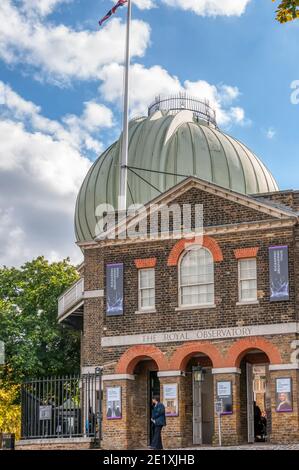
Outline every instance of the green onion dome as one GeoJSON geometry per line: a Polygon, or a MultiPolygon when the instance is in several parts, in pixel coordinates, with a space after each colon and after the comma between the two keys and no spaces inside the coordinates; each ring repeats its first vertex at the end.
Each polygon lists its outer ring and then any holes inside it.
{"type": "MultiPolygon", "coordinates": [[[[131,120],[129,127],[129,141],[127,206],[138,203],[146,203],[184,179],[191,175],[243,194],[253,194],[277,191],[278,187],[274,178],[258,157],[242,143],[217,128],[214,112],[207,102],[194,99],[183,95],[164,99],[158,98],[149,109],[148,116],[131,120]]],[[[94,239],[96,222],[95,209],[100,204],[107,203],[117,208],[119,184],[119,174],[121,151],[121,138],[112,144],[92,165],[82,185],[77,199],[75,215],[75,228],[77,241],[88,241],[94,239]]]]}

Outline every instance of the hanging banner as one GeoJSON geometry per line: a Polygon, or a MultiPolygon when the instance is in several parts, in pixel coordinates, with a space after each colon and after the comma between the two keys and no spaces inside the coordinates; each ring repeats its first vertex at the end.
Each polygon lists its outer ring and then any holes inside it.
{"type": "Polygon", "coordinates": [[[112,419],[121,419],[122,417],[121,393],[121,387],[107,387],[106,390],[107,403],[106,414],[107,419],[111,420],[112,419]]]}
{"type": "Polygon", "coordinates": [[[233,413],[232,394],[232,382],[230,381],[218,381],[217,384],[217,400],[218,402],[222,401],[222,410],[224,410],[220,413],[223,415],[231,414],[233,413]]]}
{"type": "Polygon", "coordinates": [[[292,381],[291,377],[286,377],[282,378],[277,378],[276,381],[276,411],[279,412],[289,412],[293,411],[292,398],[292,381]]]}
{"type": "Polygon", "coordinates": [[[108,264],[106,267],[106,316],[114,316],[123,315],[123,263],[116,264],[108,264]]]}
{"type": "Polygon", "coordinates": [[[270,291],[270,301],[284,301],[289,300],[289,284],[288,261],[288,246],[276,246],[272,247],[269,247],[269,269],[270,291]]]}
{"type": "Polygon", "coordinates": [[[169,417],[170,416],[178,416],[178,385],[174,383],[175,384],[164,384],[163,387],[163,403],[165,407],[165,415],[169,417]]]}

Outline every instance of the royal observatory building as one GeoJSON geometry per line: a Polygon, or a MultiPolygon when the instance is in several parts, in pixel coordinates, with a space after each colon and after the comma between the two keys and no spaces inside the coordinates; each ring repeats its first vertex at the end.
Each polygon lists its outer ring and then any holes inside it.
{"type": "Polygon", "coordinates": [[[183,95],[160,98],[149,107],[148,116],[132,120],[129,127],[129,155],[127,169],[127,205],[144,204],[144,211],[119,215],[115,228],[104,236],[99,227],[105,228],[112,208],[118,208],[122,137],[108,148],[94,163],[85,178],[77,198],[75,213],[75,229],[77,242],[84,255],[80,280],[59,299],[59,322],[82,330],[81,357],[81,374],[91,373],[96,369],[102,371],[102,382],[98,397],[101,402],[101,447],[107,449],[140,449],[149,447],[151,433],[150,417],[152,396],[159,394],[166,408],[167,424],[162,433],[165,448],[175,448],[218,444],[218,420],[221,419],[223,445],[251,443],[261,438],[271,443],[299,442],[298,314],[299,310],[299,231],[298,226],[299,192],[294,190],[280,191],[274,177],[257,155],[244,144],[218,129],[215,114],[208,103],[183,95]],[[181,209],[180,227],[186,236],[177,234],[177,220],[171,211],[168,218],[170,231],[167,235],[159,213],[154,236],[149,236],[152,221],[150,212],[153,205],[166,208],[173,204],[181,209]],[[202,208],[203,228],[201,236],[187,236],[186,228],[195,229],[197,208],[202,208]],[[263,432],[256,429],[254,416],[257,405],[264,420],[263,432]],[[136,236],[127,236],[127,230],[133,226],[136,236]],[[107,204],[107,211],[98,211],[107,204]]]}

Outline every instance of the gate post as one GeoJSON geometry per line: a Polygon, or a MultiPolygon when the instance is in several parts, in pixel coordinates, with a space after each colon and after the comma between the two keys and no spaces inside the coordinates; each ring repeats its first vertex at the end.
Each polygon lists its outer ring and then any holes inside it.
{"type": "Polygon", "coordinates": [[[103,400],[102,404],[103,408],[102,435],[102,448],[112,450],[126,450],[131,448],[133,441],[132,436],[134,429],[134,422],[133,398],[135,393],[134,386],[135,375],[125,374],[111,374],[102,377],[103,383],[103,400]]]}

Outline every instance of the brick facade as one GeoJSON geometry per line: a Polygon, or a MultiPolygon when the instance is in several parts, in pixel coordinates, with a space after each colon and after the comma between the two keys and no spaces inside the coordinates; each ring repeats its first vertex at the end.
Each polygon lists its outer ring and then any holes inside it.
{"type": "MultiPolygon", "coordinates": [[[[272,225],[279,217],[255,206],[255,201],[262,201],[264,197],[248,198],[248,204],[229,200],[225,197],[193,187],[172,200],[179,204],[203,204],[204,216],[204,228],[210,232],[203,237],[203,246],[209,249],[214,259],[215,305],[210,308],[178,308],[178,263],[188,241],[168,239],[104,244],[86,249],[84,274],[86,290],[105,290],[105,266],[110,263],[124,263],[124,315],[110,318],[105,315],[106,298],[86,299],[84,306],[84,325],[82,351],[82,367],[103,365],[105,375],[113,375],[114,379],[104,381],[103,404],[105,411],[107,387],[119,385],[122,390],[122,420],[107,420],[104,412],[103,433],[103,448],[145,448],[149,443],[149,371],[169,372],[159,377],[162,397],[163,384],[175,382],[178,386],[179,416],[167,418],[167,425],[163,432],[164,446],[172,448],[192,445],[193,400],[192,395],[192,365],[200,364],[212,373],[212,390],[205,400],[205,409],[209,409],[213,432],[210,444],[217,444],[217,417],[214,411],[217,380],[229,380],[232,384],[233,413],[222,417],[223,444],[242,444],[248,441],[247,424],[247,404],[246,363],[267,365],[267,408],[272,427],[268,437],[271,442],[299,441],[298,370],[290,366],[294,342],[298,336],[295,331],[244,337],[209,337],[194,341],[173,337],[173,340],[148,344],[125,344],[101,346],[101,340],[123,336],[216,329],[274,325],[292,325],[297,321],[299,293],[299,269],[298,265],[299,233],[296,224],[284,224],[287,214],[281,215],[281,224],[272,225]],[[289,249],[289,300],[281,302],[269,302],[269,247],[287,245],[289,249]],[[258,299],[256,303],[240,304],[238,286],[238,258],[257,257],[257,287],[258,299]],[[155,312],[138,312],[138,269],[155,267],[155,312]],[[293,411],[289,413],[276,413],[275,408],[275,377],[292,377],[293,387],[293,411]],[[265,221],[267,226],[261,226],[265,221]],[[256,224],[253,229],[250,224],[256,224]]],[[[297,207],[297,193],[268,196],[281,207],[297,207]]]]}

